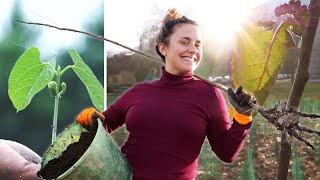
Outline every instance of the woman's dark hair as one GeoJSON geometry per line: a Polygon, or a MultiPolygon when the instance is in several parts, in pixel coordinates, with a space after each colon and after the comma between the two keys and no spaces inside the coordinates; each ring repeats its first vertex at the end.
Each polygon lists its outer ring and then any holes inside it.
{"type": "Polygon", "coordinates": [[[176,9],[169,9],[168,12],[163,21],[162,24],[161,28],[156,40],[156,46],[155,48],[157,53],[165,63],[165,57],[161,54],[159,50],[158,45],[161,42],[165,44],[165,45],[169,45],[169,41],[171,36],[174,32],[175,29],[173,28],[178,24],[183,24],[181,23],[188,24],[192,24],[198,26],[197,22],[194,21],[186,17],[179,14],[176,9]]]}

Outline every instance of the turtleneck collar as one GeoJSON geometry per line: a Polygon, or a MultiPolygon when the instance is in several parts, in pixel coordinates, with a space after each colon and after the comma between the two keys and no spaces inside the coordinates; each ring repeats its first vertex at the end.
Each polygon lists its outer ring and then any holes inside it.
{"type": "Polygon", "coordinates": [[[193,81],[194,80],[193,76],[193,72],[189,72],[183,75],[175,75],[170,73],[165,70],[165,67],[163,67],[161,68],[162,74],[160,78],[159,83],[163,85],[179,85],[189,83],[193,81]]]}

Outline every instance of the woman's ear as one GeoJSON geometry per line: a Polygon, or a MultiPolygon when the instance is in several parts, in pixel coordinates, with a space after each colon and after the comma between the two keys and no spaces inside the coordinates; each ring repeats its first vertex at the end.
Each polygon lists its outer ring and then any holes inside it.
{"type": "Polygon", "coordinates": [[[166,49],[167,49],[165,45],[164,44],[160,42],[159,44],[158,42],[158,48],[160,53],[164,56],[166,56],[166,49]]]}

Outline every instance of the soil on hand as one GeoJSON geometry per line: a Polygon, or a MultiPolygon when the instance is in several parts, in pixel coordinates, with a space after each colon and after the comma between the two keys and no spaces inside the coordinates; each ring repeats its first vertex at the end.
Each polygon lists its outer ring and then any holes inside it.
{"type": "Polygon", "coordinates": [[[75,164],[86,151],[90,145],[95,136],[95,131],[94,133],[90,132],[82,132],[79,141],[68,146],[67,148],[62,154],[59,158],[50,160],[47,165],[43,167],[38,171],[37,175],[40,177],[47,179],[54,179],[61,175],[62,174],[75,164]]]}

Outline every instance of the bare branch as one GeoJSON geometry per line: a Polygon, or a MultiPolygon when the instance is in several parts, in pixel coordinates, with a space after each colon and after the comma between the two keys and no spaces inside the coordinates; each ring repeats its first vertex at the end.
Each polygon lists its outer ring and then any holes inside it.
{"type": "Polygon", "coordinates": [[[133,49],[127,46],[121,44],[115,41],[105,38],[101,36],[96,35],[86,32],[78,30],[77,30],[70,28],[65,28],[52,25],[48,24],[41,23],[27,22],[20,20],[16,20],[17,22],[27,24],[36,25],[45,26],[53,28],[60,30],[69,31],[84,34],[100,40],[103,40],[117,45],[134,52],[136,53],[152,59],[157,61],[161,61],[162,63],[162,60],[151,56],[133,49]]]}
{"type": "Polygon", "coordinates": [[[319,118],[320,118],[320,115],[308,113],[298,112],[296,112],[299,116],[304,117],[308,117],[312,119],[319,118]]]}

